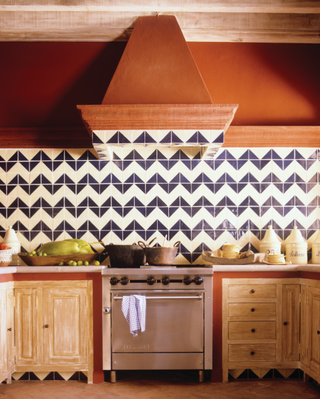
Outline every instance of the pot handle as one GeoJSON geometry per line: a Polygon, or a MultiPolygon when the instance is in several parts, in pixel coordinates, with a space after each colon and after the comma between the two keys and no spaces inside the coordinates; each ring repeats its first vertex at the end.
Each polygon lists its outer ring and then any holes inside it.
{"type": "Polygon", "coordinates": [[[174,247],[179,247],[181,243],[181,241],[177,241],[173,246],[174,247]]]}
{"type": "Polygon", "coordinates": [[[143,250],[147,247],[145,243],[141,241],[138,241],[138,244],[143,250]]]}

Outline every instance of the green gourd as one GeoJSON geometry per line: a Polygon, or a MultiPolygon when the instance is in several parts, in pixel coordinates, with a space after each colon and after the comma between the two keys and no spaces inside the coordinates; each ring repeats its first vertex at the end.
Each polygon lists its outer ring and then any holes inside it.
{"type": "Polygon", "coordinates": [[[45,253],[48,255],[58,255],[81,254],[87,254],[94,253],[90,245],[85,240],[77,239],[65,239],[67,240],[60,241],[50,242],[43,245],[38,249],[37,253],[45,253]]]}

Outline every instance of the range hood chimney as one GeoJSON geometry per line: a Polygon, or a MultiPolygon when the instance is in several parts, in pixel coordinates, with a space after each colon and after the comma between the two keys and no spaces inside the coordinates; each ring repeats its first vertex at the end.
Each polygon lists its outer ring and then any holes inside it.
{"type": "Polygon", "coordinates": [[[197,67],[175,17],[159,15],[138,18],[131,36],[101,104],[97,105],[81,105],[77,106],[86,127],[92,138],[93,145],[101,159],[112,159],[113,147],[128,146],[135,148],[142,146],[171,147],[176,151],[177,147],[199,147],[200,157],[213,158],[224,141],[224,135],[234,117],[238,105],[222,105],[214,104],[197,67]]]}

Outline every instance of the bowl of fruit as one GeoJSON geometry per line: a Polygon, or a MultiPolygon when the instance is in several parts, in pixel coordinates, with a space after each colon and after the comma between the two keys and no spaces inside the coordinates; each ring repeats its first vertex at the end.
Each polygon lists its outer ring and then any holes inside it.
{"type": "Polygon", "coordinates": [[[5,267],[9,265],[11,263],[12,259],[12,248],[11,248],[4,243],[1,243],[0,246],[0,267],[5,267]]]}
{"type": "Polygon", "coordinates": [[[67,240],[51,242],[42,245],[38,250],[28,253],[22,252],[17,255],[29,266],[88,266],[93,263],[100,264],[96,259],[99,253],[94,252],[89,244],[84,240],[71,239],[67,240]]]}

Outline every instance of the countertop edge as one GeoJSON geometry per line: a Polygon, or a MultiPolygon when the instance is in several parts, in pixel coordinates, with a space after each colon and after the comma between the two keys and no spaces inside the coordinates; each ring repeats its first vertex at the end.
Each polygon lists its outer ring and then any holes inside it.
{"type": "MultiPolygon", "coordinates": [[[[142,270],[150,273],[157,270],[149,269],[129,269],[125,268],[121,269],[112,268],[102,265],[98,266],[41,266],[37,267],[23,266],[16,266],[0,267],[0,275],[9,274],[26,273],[24,274],[41,273],[101,273],[107,275],[120,272],[127,273],[134,271],[137,273],[142,270]]],[[[232,273],[239,272],[307,272],[320,273],[320,265],[313,265],[309,264],[303,265],[266,265],[261,264],[241,265],[214,265],[206,264],[205,267],[209,274],[223,272],[230,272],[232,273]]],[[[193,273],[197,272],[197,268],[193,268],[192,265],[184,268],[172,269],[176,271],[180,270],[183,274],[189,272],[193,273]]],[[[165,270],[165,268],[158,268],[161,270],[165,270]]]]}
{"type": "Polygon", "coordinates": [[[6,267],[0,267],[0,274],[12,274],[23,273],[27,274],[38,273],[101,273],[101,270],[105,268],[105,266],[48,266],[10,266],[6,267]]]}

